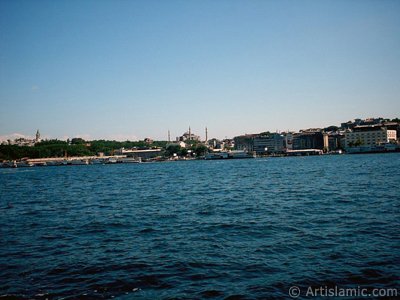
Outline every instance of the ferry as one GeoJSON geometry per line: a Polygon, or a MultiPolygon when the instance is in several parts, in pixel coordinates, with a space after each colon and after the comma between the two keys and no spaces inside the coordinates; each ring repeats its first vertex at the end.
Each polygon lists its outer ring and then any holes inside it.
{"type": "Polygon", "coordinates": [[[247,158],[254,158],[256,157],[255,153],[250,153],[240,150],[235,150],[228,152],[228,158],[238,159],[247,158]]]}
{"type": "Polygon", "coordinates": [[[141,158],[129,157],[122,157],[117,160],[118,163],[139,163],[141,162],[141,158]]]}
{"type": "Polygon", "coordinates": [[[76,159],[78,160],[71,160],[70,163],[72,165],[87,165],[89,164],[88,160],[80,159],[76,159]]]}
{"type": "Polygon", "coordinates": [[[50,161],[47,161],[46,164],[48,166],[63,166],[68,164],[68,161],[66,160],[54,160],[50,161]]]}
{"type": "Polygon", "coordinates": [[[16,162],[16,167],[20,168],[21,167],[31,167],[35,166],[31,163],[23,160],[24,161],[20,161],[16,162]]]}
{"type": "Polygon", "coordinates": [[[208,153],[205,155],[205,159],[207,160],[218,159],[227,159],[228,157],[228,152],[210,152],[212,153],[208,153]]]}
{"type": "Polygon", "coordinates": [[[113,157],[109,157],[107,161],[105,162],[108,164],[113,164],[117,163],[117,159],[113,157]]]}
{"type": "Polygon", "coordinates": [[[207,153],[205,156],[206,161],[207,160],[220,159],[239,159],[250,158],[254,158],[256,157],[254,153],[249,153],[242,150],[231,150],[233,151],[225,152],[227,151],[215,152],[207,153]]]}
{"type": "Polygon", "coordinates": [[[97,158],[92,158],[94,159],[90,159],[89,162],[91,164],[103,164],[105,163],[103,159],[97,158]]]}
{"type": "Polygon", "coordinates": [[[16,161],[5,161],[7,162],[3,162],[1,165],[2,168],[17,168],[17,164],[16,161]]]}

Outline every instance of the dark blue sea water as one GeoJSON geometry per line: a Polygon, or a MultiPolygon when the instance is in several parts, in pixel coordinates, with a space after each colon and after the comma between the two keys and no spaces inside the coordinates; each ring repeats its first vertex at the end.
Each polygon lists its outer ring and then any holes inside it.
{"type": "Polygon", "coordinates": [[[215,161],[195,161],[145,164],[100,165],[9,169],[0,169],[0,295],[39,299],[113,298],[126,299],[275,299],[288,298],[288,289],[295,284],[303,290],[310,286],[400,288],[400,154],[375,154],[215,161]]]}

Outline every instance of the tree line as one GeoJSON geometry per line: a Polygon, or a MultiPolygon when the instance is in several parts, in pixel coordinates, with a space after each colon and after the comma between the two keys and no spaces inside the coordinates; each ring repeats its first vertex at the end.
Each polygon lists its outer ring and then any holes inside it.
{"type": "Polygon", "coordinates": [[[166,141],[155,141],[150,144],[143,141],[116,141],[102,140],[86,141],[80,138],[73,138],[73,139],[65,141],[55,139],[49,140],[44,140],[32,146],[4,145],[0,145],[0,160],[16,160],[26,158],[64,157],[81,156],[94,156],[104,152],[104,155],[114,155],[116,150],[123,148],[128,149],[135,148],[139,149],[162,148],[164,156],[169,157],[176,155],[181,156],[193,155],[199,156],[203,155],[207,151],[207,147],[200,143],[191,143],[188,148],[183,148],[176,144],[170,144],[166,141]]]}

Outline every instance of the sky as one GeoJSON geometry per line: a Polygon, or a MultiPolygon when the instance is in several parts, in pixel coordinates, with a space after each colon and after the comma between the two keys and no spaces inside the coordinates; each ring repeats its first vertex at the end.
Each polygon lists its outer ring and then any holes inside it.
{"type": "Polygon", "coordinates": [[[344,1],[200,0],[183,1],[167,0],[126,1],[82,0],[38,1],[0,0],[0,139],[18,135],[32,137],[38,128],[44,138],[68,138],[135,140],[149,137],[159,140],[166,140],[169,129],[173,138],[180,135],[190,127],[194,133],[204,137],[204,129],[208,127],[209,137],[228,138],[247,133],[294,130],[335,125],[357,118],[377,117],[394,118],[400,115],[400,1],[378,0],[373,1],[349,0],[344,1]]]}

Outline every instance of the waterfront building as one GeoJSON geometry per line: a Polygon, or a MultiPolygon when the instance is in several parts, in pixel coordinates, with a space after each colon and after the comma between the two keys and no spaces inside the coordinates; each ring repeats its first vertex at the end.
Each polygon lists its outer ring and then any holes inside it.
{"type": "Polygon", "coordinates": [[[336,132],[332,132],[327,135],[328,141],[328,145],[327,150],[332,151],[340,150],[345,148],[345,137],[344,133],[336,132]]]}
{"type": "Polygon", "coordinates": [[[285,144],[286,150],[293,150],[293,142],[294,132],[291,132],[287,131],[289,132],[284,132],[283,135],[285,138],[285,144]]]}
{"type": "Polygon", "coordinates": [[[254,137],[259,136],[258,134],[247,134],[243,135],[234,137],[234,146],[236,150],[241,150],[251,152],[255,151],[254,150],[254,137]]]}
{"type": "Polygon", "coordinates": [[[234,148],[234,143],[232,139],[227,139],[221,140],[214,138],[210,139],[204,144],[211,149],[219,150],[223,150],[226,149],[230,150],[234,148]]]}
{"type": "Polygon", "coordinates": [[[223,140],[222,140],[225,149],[233,149],[235,146],[234,140],[232,139],[225,139],[223,140]]]}
{"type": "Polygon", "coordinates": [[[396,132],[397,141],[400,143],[400,122],[385,122],[381,124],[386,127],[389,130],[395,130],[396,132]]]}
{"type": "Polygon", "coordinates": [[[254,137],[253,144],[253,151],[255,151],[257,155],[264,154],[279,153],[283,153],[285,149],[285,137],[281,134],[275,133],[271,133],[273,134],[266,135],[262,135],[254,137]]]}
{"type": "Polygon", "coordinates": [[[368,148],[368,147],[372,148],[375,146],[392,142],[392,143],[396,142],[397,136],[396,130],[388,129],[387,127],[380,124],[381,125],[362,125],[354,127],[351,131],[347,131],[345,135],[345,144],[346,152],[349,148],[362,146],[368,148]]]}
{"type": "Polygon", "coordinates": [[[215,138],[211,138],[213,139],[209,139],[206,143],[206,145],[212,149],[223,149],[224,147],[224,143],[222,141],[215,138]]]}
{"type": "Polygon", "coordinates": [[[326,135],[319,131],[314,131],[304,130],[299,133],[295,134],[293,138],[293,150],[315,149],[321,149],[319,150],[327,149],[328,147],[328,139],[324,137],[326,135]]]}

